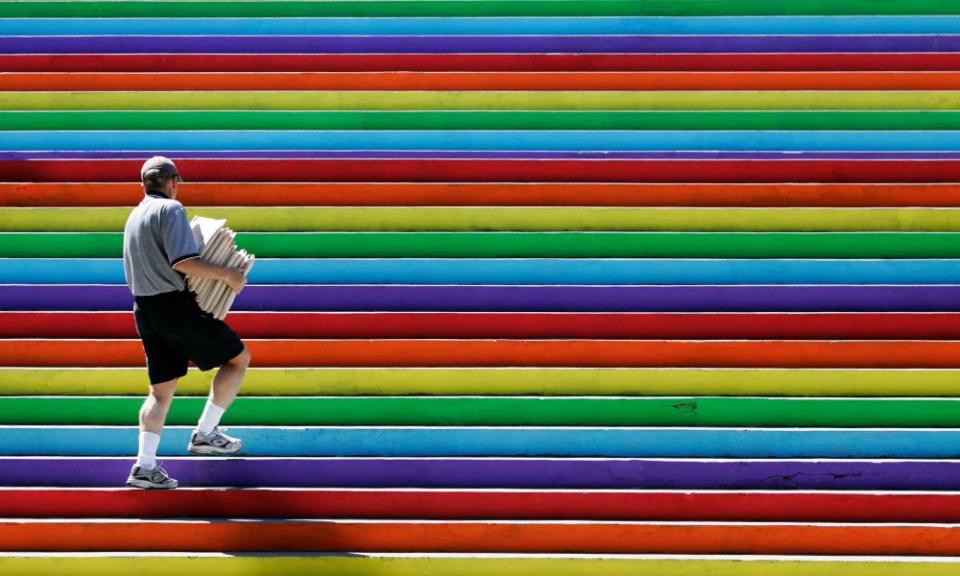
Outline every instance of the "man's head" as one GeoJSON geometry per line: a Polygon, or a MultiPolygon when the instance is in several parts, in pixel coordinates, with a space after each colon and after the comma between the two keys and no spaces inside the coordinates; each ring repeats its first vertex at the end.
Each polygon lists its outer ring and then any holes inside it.
{"type": "Polygon", "coordinates": [[[145,193],[159,193],[169,198],[175,198],[177,190],[176,186],[178,182],[182,181],[175,164],[168,158],[161,156],[155,156],[146,160],[141,168],[141,181],[145,193]]]}

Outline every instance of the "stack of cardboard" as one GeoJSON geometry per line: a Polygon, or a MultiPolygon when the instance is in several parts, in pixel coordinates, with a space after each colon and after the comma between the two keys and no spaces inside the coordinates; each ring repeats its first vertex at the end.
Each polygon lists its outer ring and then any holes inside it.
{"type": "MultiPolygon", "coordinates": [[[[255,261],[254,255],[238,249],[235,243],[235,232],[225,226],[226,220],[219,220],[195,216],[191,221],[190,225],[200,248],[200,257],[209,263],[228,267],[241,268],[247,276],[255,261]]],[[[224,282],[207,278],[198,278],[187,276],[188,287],[196,296],[199,307],[221,321],[225,318],[237,294],[224,282]]]]}

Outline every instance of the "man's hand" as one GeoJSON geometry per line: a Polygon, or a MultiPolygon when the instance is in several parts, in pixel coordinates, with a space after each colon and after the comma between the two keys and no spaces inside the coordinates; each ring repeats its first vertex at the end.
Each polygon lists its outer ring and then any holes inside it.
{"type": "Polygon", "coordinates": [[[239,293],[246,286],[246,277],[242,269],[236,268],[224,268],[224,273],[222,279],[235,293],[239,293]]]}
{"type": "Polygon", "coordinates": [[[174,269],[188,276],[200,278],[210,278],[225,282],[234,292],[238,293],[243,289],[246,284],[246,278],[242,269],[229,267],[225,267],[212,264],[198,257],[194,257],[180,262],[174,265],[174,269]]]}

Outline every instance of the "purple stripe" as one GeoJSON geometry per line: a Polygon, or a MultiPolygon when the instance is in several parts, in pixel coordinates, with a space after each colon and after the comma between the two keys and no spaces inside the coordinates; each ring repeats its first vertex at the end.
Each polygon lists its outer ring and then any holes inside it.
{"type": "Polygon", "coordinates": [[[179,158],[264,158],[268,159],[329,158],[359,158],[363,159],[382,158],[455,158],[568,159],[737,159],[752,160],[775,159],[916,159],[960,159],[960,152],[720,152],[690,152],[686,151],[666,152],[538,152],[484,151],[248,151],[172,151],[159,150],[150,152],[132,151],[76,151],[60,152],[0,151],[0,159],[26,160],[35,159],[112,159],[145,158],[155,154],[179,158]]]}
{"type": "MultiPolygon", "coordinates": [[[[706,461],[523,459],[351,459],[347,460],[279,459],[190,459],[164,459],[163,466],[185,486],[276,487],[458,487],[527,488],[770,489],[908,490],[960,490],[960,461],[706,461]]],[[[0,486],[122,486],[133,459],[103,458],[0,458],[0,486]]]]}
{"type": "MultiPolygon", "coordinates": [[[[261,285],[247,287],[236,300],[233,310],[269,311],[637,311],[960,311],[960,286],[951,285],[765,286],[555,286],[446,285],[261,285]]],[[[0,310],[128,310],[132,308],[132,298],[127,287],[122,285],[2,285],[0,289],[0,310]]]]}
{"type": "Polygon", "coordinates": [[[96,36],[61,37],[25,36],[0,37],[0,53],[19,54],[50,53],[384,53],[533,53],[556,52],[592,53],[687,53],[716,52],[739,53],[776,52],[947,52],[960,50],[960,35],[822,36],[791,36],[253,36],[96,36]]]}

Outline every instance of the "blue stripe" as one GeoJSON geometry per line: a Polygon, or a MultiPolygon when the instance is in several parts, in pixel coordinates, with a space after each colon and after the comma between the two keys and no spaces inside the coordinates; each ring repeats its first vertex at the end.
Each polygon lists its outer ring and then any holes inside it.
{"type": "Polygon", "coordinates": [[[118,131],[0,131],[0,150],[62,151],[73,150],[163,150],[168,152],[194,150],[451,150],[642,151],[720,150],[735,151],[954,151],[960,149],[960,131],[589,131],[387,131],[156,131],[152,132],[118,131]]]}
{"type": "MultiPolygon", "coordinates": [[[[229,434],[243,438],[245,446],[241,456],[372,456],[393,457],[416,456],[536,456],[708,458],[956,458],[960,455],[960,431],[956,430],[735,429],[581,428],[461,428],[427,427],[419,428],[231,427],[229,434]]],[[[0,427],[0,455],[127,456],[137,454],[138,428],[109,426],[105,427],[0,427]]],[[[169,427],[163,433],[159,454],[163,456],[185,455],[191,427],[169,427]]]]}
{"type": "MultiPolygon", "coordinates": [[[[574,285],[689,284],[730,284],[960,284],[960,260],[943,259],[899,260],[624,259],[336,259],[259,259],[250,276],[251,284],[486,284],[509,285],[538,284],[574,285]]],[[[120,259],[10,259],[0,259],[0,284],[126,284],[120,259]]]]}
{"type": "Polygon", "coordinates": [[[0,35],[114,35],[120,30],[126,35],[154,35],[161,33],[184,35],[540,35],[596,35],[631,34],[660,35],[711,34],[760,35],[817,34],[960,34],[960,16],[819,16],[761,17],[536,17],[414,18],[180,18],[0,19],[0,35]]]}

